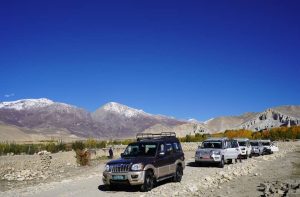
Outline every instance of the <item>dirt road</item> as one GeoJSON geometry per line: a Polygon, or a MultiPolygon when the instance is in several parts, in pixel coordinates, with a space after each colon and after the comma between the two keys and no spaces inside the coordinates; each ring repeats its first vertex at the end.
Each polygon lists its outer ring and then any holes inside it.
{"type": "Polygon", "coordinates": [[[181,183],[164,182],[156,187],[150,192],[146,193],[142,193],[136,188],[131,189],[127,187],[120,188],[116,191],[104,191],[102,186],[101,173],[104,167],[104,164],[99,165],[88,172],[88,174],[81,175],[58,182],[54,182],[18,189],[11,190],[0,193],[0,196],[89,196],[108,196],[117,197],[154,196],[259,196],[261,192],[257,191],[257,187],[260,183],[265,181],[293,179],[300,179],[299,174],[299,168],[300,164],[299,160],[300,142],[295,143],[283,144],[280,148],[280,152],[272,155],[268,155],[261,157],[255,157],[251,159],[245,160],[241,163],[227,165],[222,169],[215,167],[198,167],[194,165],[192,156],[194,152],[189,152],[186,154],[188,158],[186,167],[183,178],[181,183]]]}

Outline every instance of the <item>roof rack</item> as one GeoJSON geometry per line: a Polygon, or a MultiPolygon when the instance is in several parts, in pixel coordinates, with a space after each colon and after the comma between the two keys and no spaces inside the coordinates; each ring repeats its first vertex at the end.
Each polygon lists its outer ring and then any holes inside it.
{"type": "Polygon", "coordinates": [[[160,133],[137,133],[136,137],[137,139],[137,141],[148,139],[156,139],[167,138],[176,137],[176,133],[174,132],[162,132],[160,133]]]}

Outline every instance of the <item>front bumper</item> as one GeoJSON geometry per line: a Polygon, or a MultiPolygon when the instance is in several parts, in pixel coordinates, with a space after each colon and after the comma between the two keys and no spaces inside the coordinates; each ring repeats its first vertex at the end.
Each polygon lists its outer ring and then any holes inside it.
{"type": "Polygon", "coordinates": [[[221,155],[212,155],[208,157],[206,156],[196,155],[195,158],[195,162],[204,163],[217,163],[221,162],[221,155]]]}
{"type": "Polygon", "coordinates": [[[258,149],[252,149],[252,154],[259,154],[260,152],[260,150],[258,149]]]}
{"type": "Polygon", "coordinates": [[[248,150],[240,150],[240,154],[244,156],[248,154],[247,151],[248,150]]]}
{"type": "Polygon", "coordinates": [[[140,185],[144,183],[144,181],[145,171],[131,171],[127,172],[121,173],[103,172],[103,176],[102,178],[103,182],[105,185],[116,184],[123,184],[136,185],[140,185]],[[113,175],[124,176],[125,176],[125,179],[123,180],[113,180],[113,175]]]}

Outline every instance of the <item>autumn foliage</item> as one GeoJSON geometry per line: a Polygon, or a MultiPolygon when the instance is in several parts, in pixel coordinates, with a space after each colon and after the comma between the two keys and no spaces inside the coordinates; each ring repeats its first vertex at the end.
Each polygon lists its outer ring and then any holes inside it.
{"type": "Polygon", "coordinates": [[[191,135],[187,135],[186,137],[179,139],[183,142],[193,142],[202,141],[210,137],[219,137],[238,138],[259,139],[271,139],[272,141],[277,140],[291,140],[300,139],[300,126],[294,126],[292,127],[285,127],[275,128],[268,130],[266,130],[255,132],[248,130],[243,129],[235,130],[226,130],[225,132],[221,132],[208,135],[202,135],[196,134],[195,136],[191,135]]]}

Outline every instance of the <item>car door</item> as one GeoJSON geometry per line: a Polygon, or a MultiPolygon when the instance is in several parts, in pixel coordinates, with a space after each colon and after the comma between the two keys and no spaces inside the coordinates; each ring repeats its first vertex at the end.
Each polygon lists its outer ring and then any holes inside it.
{"type": "Polygon", "coordinates": [[[224,148],[223,152],[224,150],[223,156],[224,154],[224,159],[227,160],[231,158],[231,149],[230,151],[231,147],[231,142],[228,140],[227,139],[224,143],[224,148]]]}
{"type": "Polygon", "coordinates": [[[173,147],[172,142],[166,142],[166,150],[167,164],[169,167],[168,174],[171,174],[175,172],[175,159],[173,147]]]}
{"type": "Polygon", "coordinates": [[[231,151],[232,155],[232,159],[236,159],[238,156],[240,152],[239,147],[238,141],[236,140],[232,140],[231,144],[231,148],[232,152],[231,151]]]}
{"type": "Polygon", "coordinates": [[[160,143],[159,146],[157,158],[155,164],[156,162],[156,166],[158,170],[157,169],[158,173],[157,171],[158,174],[158,177],[162,177],[168,174],[169,173],[168,156],[166,154],[166,147],[165,143],[160,143]]]}

